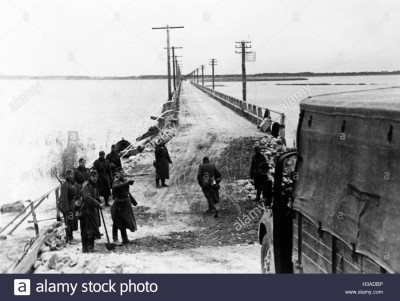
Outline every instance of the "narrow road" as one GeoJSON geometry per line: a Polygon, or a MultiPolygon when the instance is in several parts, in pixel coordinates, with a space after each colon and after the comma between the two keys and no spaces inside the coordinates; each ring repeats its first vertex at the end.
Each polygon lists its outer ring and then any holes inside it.
{"type": "MultiPolygon", "coordinates": [[[[144,197],[147,193],[150,197],[145,199],[143,204],[158,211],[164,210],[170,213],[193,213],[193,209],[200,209],[197,205],[201,202],[201,210],[206,209],[204,197],[197,183],[196,178],[199,164],[201,164],[203,156],[209,156],[212,162],[218,164],[218,160],[224,148],[228,146],[230,139],[234,138],[261,135],[254,125],[217,101],[208,96],[203,92],[188,83],[184,83],[181,96],[180,107],[178,134],[167,146],[174,164],[170,166],[170,181],[171,187],[167,189],[154,190],[155,182],[154,178],[136,183],[144,188],[144,197]]],[[[152,167],[147,170],[147,172],[154,172],[152,167]]]]}
{"type": "MultiPolygon", "coordinates": [[[[80,247],[70,246],[58,252],[60,257],[70,255],[73,249],[79,263],[74,267],[66,267],[60,270],[64,272],[82,272],[101,273],[105,272],[140,273],[260,273],[259,252],[260,247],[257,243],[256,220],[249,230],[252,235],[239,233],[235,230],[234,221],[241,211],[232,189],[231,168],[241,168],[241,162],[235,162],[235,166],[218,166],[223,152],[233,138],[261,135],[251,123],[188,83],[184,81],[180,102],[178,133],[167,146],[173,163],[170,167],[169,188],[156,189],[153,164],[154,154],[150,153],[135,168],[135,172],[150,172],[151,176],[137,178],[131,190],[140,205],[134,209],[139,228],[136,233],[128,233],[129,238],[135,242],[129,246],[119,247],[113,252],[108,252],[101,241],[96,243],[97,252],[93,254],[79,254],[80,247]],[[209,156],[212,162],[216,163],[223,175],[221,186],[221,216],[217,219],[204,213],[207,208],[206,201],[196,180],[198,168],[204,156],[209,156]],[[106,262],[106,265],[99,266],[98,262],[106,262]],[[236,239],[232,244],[232,237],[236,239]]],[[[109,212],[105,212],[109,231],[112,223],[109,212]]],[[[247,170],[248,166],[242,168],[247,170]]]]}

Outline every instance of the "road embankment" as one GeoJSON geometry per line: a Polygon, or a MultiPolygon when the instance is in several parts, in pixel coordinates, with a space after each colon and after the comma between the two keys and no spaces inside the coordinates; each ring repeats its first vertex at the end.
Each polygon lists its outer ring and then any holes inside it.
{"type": "MultiPolygon", "coordinates": [[[[95,245],[95,253],[82,254],[80,245],[66,245],[59,250],[43,249],[35,268],[35,273],[201,273],[259,273],[259,248],[257,234],[258,222],[263,212],[262,204],[249,199],[253,192],[247,181],[243,187],[243,180],[247,179],[254,145],[264,144],[263,152],[271,152],[270,162],[278,152],[278,143],[271,137],[259,132],[253,124],[189,84],[184,82],[179,106],[178,123],[173,129],[176,133],[167,144],[173,163],[170,168],[169,188],[156,189],[155,184],[155,173],[152,165],[154,154],[150,144],[145,151],[136,157],[136,163],[130,166],[134,173],[149,174],[145,176],[137,177],[131,191],[139,203],[134,209],[138,225],[138,232],[127,233],[132,244],[116,248],[112,253],[105,248],[105,235],[95,245]],[[198,168],[204,156],[209,156],[223,175],[221,186],[220,217],[216,218],[205,213],[207,206],[206,201],[196,180],[198,168]]],[[[105,215],[107,228],[110,234],[112,223],[110,211],[106,210],[105,215]]],[[[74,235],[79,238],[79,232],[74,235]]]]}

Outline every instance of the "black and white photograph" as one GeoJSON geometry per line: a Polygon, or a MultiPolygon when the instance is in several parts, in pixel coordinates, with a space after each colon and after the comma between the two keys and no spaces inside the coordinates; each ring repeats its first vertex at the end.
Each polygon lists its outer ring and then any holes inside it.
{"type": "MultiPolygon", "coordinates": [[[[80,0],[0,0],[0,212],[0,274],[259,274],[333,274],[398,274],[400,268],[400,0],[394,0],[80,0]]],[[[374,287],[372,294],[383,294],[384,288],[374,287]]]]}

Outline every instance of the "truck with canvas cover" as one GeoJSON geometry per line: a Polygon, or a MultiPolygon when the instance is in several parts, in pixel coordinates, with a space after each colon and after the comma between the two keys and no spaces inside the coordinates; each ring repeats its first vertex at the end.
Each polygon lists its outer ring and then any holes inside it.
{"type": "Polygon", "coordinates": [[[284,154],[278,158],[275,174],[273,207],[266,210],[259,227],[259,237],[261,246],[261,262],[263,272],[291,273],[400,273],[400,87],[378,89],[322,95],[308,98],[300,102],[300,115],[297,136],[297,151],[284,154]],[[292,161],[296,160],[295,168],[292,161]]]}

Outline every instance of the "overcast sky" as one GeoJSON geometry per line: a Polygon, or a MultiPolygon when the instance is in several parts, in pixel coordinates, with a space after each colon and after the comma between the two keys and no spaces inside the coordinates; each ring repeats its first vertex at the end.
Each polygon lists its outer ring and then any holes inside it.
{"type": "Polygon", "coordinates": [[[184,26],[184,29],[171,30],[171,44],[185,48],[176,52],[182,55],[183,72],[187,73],[206,63],[206,73],[210,73],[209,58],[218,58],[217,73],[241,73],[241,59],[239,54],[235,54],[235,41],[248,40],[252,42],[252,50],[256,52],[256,61],[247,64],[248,73],[275,72],[296,72],[307,71],[322,72],[400,70],[400,0],[394,0],[205,0],[41,0],[0,0],[0,75],[63,75],[120,76],[148,74],[166,74],[165,56],[166,34],[165,30],[152,30],[152,27],[166,26],[184,26]]]}

